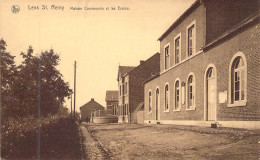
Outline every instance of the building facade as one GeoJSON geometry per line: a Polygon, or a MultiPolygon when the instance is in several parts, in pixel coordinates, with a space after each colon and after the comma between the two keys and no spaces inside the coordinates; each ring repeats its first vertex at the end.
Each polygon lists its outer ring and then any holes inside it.
{"type": "Polygon", "coordinates": [[[94,98],[90,98],[92,99],[87,103],[80,107],[81,120],[85,121],[89,121],[91,117],[91,113],[94,111],[100,110],[104,110],[104,107],[94,100],[94,98]]]}
{"type": "Polygon", "coordinates": [[[119,66],[118,77],[119,96],[118,103],[118,122],[121,123],[136,123],[137,121],[137,112],[134,112],[140,103],[142,103],[144,99],[144,91],[143,82],[153,74],[159,72],[160,64],[160,60],[159,62],[160,56],[158,52],[151,57],[145,61],[140,61],[140,65],[136,67],[131,67],[119,66]]]}
{"type": "Polygon", "coordinates": [[[259,4],[257,0],[220,0],[216,1],[212,0],[197,0],[193,5],[181,15],[159,39],[160,43],[160,73],[152,77],[145,82],[144,112],[145,118],[145,123],[164,123],[188,125],[208,125],[212,123],[217,123],[222,126],[244,128],[259,128],[260,124],[260,53],[259,4]]]}
{"type": "Polygon", "coordinates": [[[113,114],[111,115],[116,115],[117,111],[117,110],[118,109],[113,107],[118,105],[118,91],[116,90],[112,91],[106,91],[106,99],[105,97],[106,104],[106,108],[107,112],[113,114]]]}

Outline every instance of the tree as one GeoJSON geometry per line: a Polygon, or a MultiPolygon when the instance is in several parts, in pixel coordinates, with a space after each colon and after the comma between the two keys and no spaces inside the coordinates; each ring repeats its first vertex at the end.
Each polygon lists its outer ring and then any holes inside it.
{"type": "Polygon", "coordinates": [[[17,118],[21,120],[25,117],[31,115],[36,117],[40,108],[40,110],[41,116],[46,116],[49,114],[53,114],[57,113],[62,106],[65,101],[65,98],[71,95],[72,91],[69,87],[69,84],[64,82],[62,74],[57,69],[60,59],[59,55],[55,53],[53,49],[47,50],[39,54],[39,56],[33,55],[34,50],[30,45],[26,53],[22,52],[21,55],[23,59],[22,63],[18,66],[15,65],[14,58],[10,53],[6,52],[6,42],[2,39],[0,42],[1,64],[1,90],[2,114],[6,117],[10,117],[17,118]],[[38,107],[40,103],[40,107],[39,109],[38,107]]]}
{"type": "Polygon", "coordinates": [[[32,47],[30,46],[27,53],[22,52],[21,54],[24,59],[21,65],[17,66],[19,70],[18,79],[15,84],[15,97],[18,97],[21,106],[20,113],[24,115],[36,115],[38,110],[40,109],[41,115],[45,116],[48,114],[52,114],[56,113],[65,101],[65,97],[69,97],[72,91],[69,87],[69,84],[64,82],[62,74],[58,71],[56,67],[58,66],[60,59],[58,54],[54,53],[53,48],[48,51],[41,52],[40,56],[34,56],[32,47]],[[37,109],[39,102],[41,107],[37,109]]]}
{"type": "Polygon", "coordinates": [[[1,94],[0,98],[1,106],[1,120],[4,122],[9,115],[11,114],[10,110],[8,110],[8,108],[12,110],[13,111],[15,110],[16,102],[14,98],[13,100],[14,91],[13,93],[13,88],[14,82],[16,78],[17,74],[17,68],[14,61],[14,56],[13,56],[8,52],[6,50],[6,46],[7,46],[6,42],[2,39],[0,41],[0,65],[1,89],[1,94]]]}

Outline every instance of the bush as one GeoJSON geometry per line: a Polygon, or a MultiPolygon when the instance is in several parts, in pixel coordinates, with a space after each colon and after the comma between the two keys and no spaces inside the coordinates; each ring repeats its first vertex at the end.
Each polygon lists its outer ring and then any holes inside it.
{"type": "Polygon", "coordinates": [[[25,118],[23,122],[18,121],[14,119],[9,119],[9,125],[2,125],[1,140],[2,144],[1,153],[1,158],[16,159],[33,159],[37,158],[38,153],[36,148],[40,146],[40,157],[44,159],[55,158],[64,159],[81,159],[81,138],[78,133],[78,127],[70,118],[69,114],[57,114],[54,116],[49,115],[47,118],[41,118],[40,121],[32,117],[25,118]]]}

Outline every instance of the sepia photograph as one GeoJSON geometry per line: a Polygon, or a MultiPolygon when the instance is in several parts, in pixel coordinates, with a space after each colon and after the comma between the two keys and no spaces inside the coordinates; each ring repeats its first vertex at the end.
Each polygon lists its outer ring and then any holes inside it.
{"type": "Polygon", "coordinates": [[[0,159],[9,160],[152,160],[260,160],[260,0],[86,0],[0,0],[0,145],[0,159]]]}

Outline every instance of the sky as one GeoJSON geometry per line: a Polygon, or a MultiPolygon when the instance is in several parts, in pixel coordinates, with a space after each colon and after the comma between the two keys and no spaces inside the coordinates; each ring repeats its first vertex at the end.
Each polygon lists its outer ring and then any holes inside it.
{"type": "MultiPolygon", "coordinates": [[[[77,61],[76,102],[76,109],[88,102],[92,98],[105,107],[105,98],[106,90],[118,90],[117,79],[118,66],[138,66],[141,60],[146,60],[160,50],[158,39],[170,26],[195,0],[93,0],[0,0],[0,38],[3,38],[7,43],[7,49],[12,55],[16,56],[15,60],[18,65],[21,61],[20,52],[26,52],[29,46],[32,45],[35,54],[52,48],[55,52],[59,54],[61,59],[58,69],[63,74],[65,82],[69,82],[71,88],[73,89],[74,77],[74,61],[77,61]],[[20,7],[20,11],[15,14],[10,10],[14,4],[20,7]],[[102,8],[105,10],[85,10],[85,7],[92,8],[102,8]],[[49,10],[42,10],[42,5],[46,5],[49,10]],[[83,8],[81,10],[72,10],[71,7],[83,8]],[[118,7],[123,8],[123,6],[129,10],[119,10],[118,7]]],[[[67,100],[65,104],[70,110],[70,101],[67,100]]]]}

